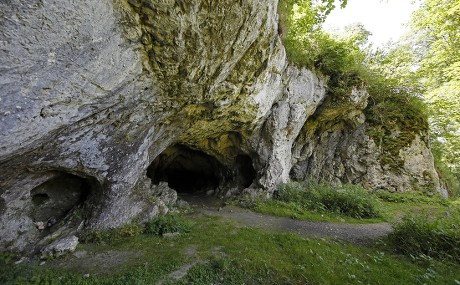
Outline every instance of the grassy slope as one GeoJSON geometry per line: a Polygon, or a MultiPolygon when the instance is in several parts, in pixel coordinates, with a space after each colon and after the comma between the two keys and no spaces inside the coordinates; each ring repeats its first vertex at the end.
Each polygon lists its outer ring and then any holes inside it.
{"type": "Polygon", "coordinates": [[[142,235],[103,245],[89,244],[79,245],[79,251],[84,250],[92,254],[99,252],[134,252],[141,256],[134,259],[127,259],[124,265],[118,265],[109,270],[102,270],[101,264],[75,263],[76,258],[70,258],[67,270],[49,267],[59,261],[51,261],[47,263],[48,268],[28,265],[16,266],[2,258],[0,269],[2,284],[155,284],[161,280],[166,284],[398,284],[454,284],[455,280],[460,280],[460,266],[440,263],[433,260],[427,260],[415,263],[407,258],[395,255],[384,249],[385,245],[368,248],[348,245],[322,239],[305,239],[293,234],[281,234],[241,226],[230,221],[218,218],[192,216],[188,218],[193,224],[190,233],[171,238],[142,235]],[[186,276],[178,281],[168,278],[168,275],[185,265],[193,265],[186,276]],[[90,273],[90,277],[83,277],[85,273],[90,273]]]}
{"type": "Polygon", "coordinates": [[[451,207],[445,205],[409,203],[398,203],[381,201],[380,206],[381,217],[377,218],[359,219],[345,216],[334,213],[323,213],[311,210],[303,209],[296,204],[291,202],[287,202],[272,200],[262,202],[250,208],[253,210],[260,213],[282,217],[286,217],[308,221],[319,221],[339,223],[345,222],[358,224],[367,223],[395,222],[404,216],[411,213],[415,213],[423,211],[427,211],[436,213],[446,211],[451,207]]]}
{"type": "Polygon", "coordinates": [[[383,192],[372,196],[377,200],[377,207],[380,216],[375,218],[355,218],[332,212],[311,210],[302,206],[300,201],[282,201],[274,199],[253,201],[249,203],[243,200],[242,204],[255,211],[260,213],[277,216],[309,221],[319,221],[341,223],[341,222],[361,224],[362,223],[373,223],[388,222],[392,223],[398,221],[404,216],[411,214],[415,214],[424,211],[431,213],[436,213],[448,211],[450,209],[460,206],[460,200],[445,200],[439,197],[428,197],[422,194],[412,193],[387,193],[383,192]]]}

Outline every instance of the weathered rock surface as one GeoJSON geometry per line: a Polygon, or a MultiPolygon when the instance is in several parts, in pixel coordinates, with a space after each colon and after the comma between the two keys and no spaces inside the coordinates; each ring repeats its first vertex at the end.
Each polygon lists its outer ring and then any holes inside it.
{"type": "Polygon", "coordinates": [[[9,0],[0,2],[0,243],[3,248],[27,250],[50,234],[74,234],[83,229],[114,228],[135,219],[144,220],[167,211],[177,198],[177,192],[215,193],[219,195],[236,194],[244,190],[270,195],[277,184],[291,179],[322,179],[336,183],[353,182],[375,189],[385,188],[401,191],[429,185],[440,188],[430,151],[422,140],[416,139],[409,148],[400,151],[405,162],[403,171],[388,169],[378,161],[378,147],[366,133],[365,118],[362,111],[366,106],[367,92],[356,89],[344,98],[330,98],[326,91],[327,78],[288,64],[278,32],[277,1],[206,1],[94,0],[68,1],[9,0]]]}
{"type": "Polygon", "coordinates": [[[78,238],[75,236],[72,236],[64,238],[57,240],[48,245],[41,250],[41,254],[40,258],[43,259],[54,258],[62,256],[66,254],[74,252],[79,242],[78,238]]]}

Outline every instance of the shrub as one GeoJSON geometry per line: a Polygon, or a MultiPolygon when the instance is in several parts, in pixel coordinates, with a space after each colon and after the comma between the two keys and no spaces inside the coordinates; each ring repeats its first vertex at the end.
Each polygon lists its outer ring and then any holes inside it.
{"type": "Polygon", "coordinates": [[[327,212],[332,212],[356,218],[372,218],[380,216],[377,207],[378,201],[365,190],[359,186],[349,185],[344,185],[336,187],[330,185],[311,182],[301,183],[293,182],[281,186],[277,192],[275,198],[282,201],[295,203],[306,209],[311,210],[327,212]]]}
{"type": "Polygon", "coordinates": [[[21,284],[18,277],[22,275],[26,275],[27,273],[22,266],[15,266],[14,262],[17,257],[13,254],[6,252],[0,252],[0,284],[21,284]]]}
{"type": "Polygon", "coordinates": [[[417,192],[413,192],[395,193],[383,190],[373,192],[379,199],[385,202],[396,203],[408,203],[419,204],[438,205],[447,206],[449,205],[449,201],[445,199],[438,195],[428,196],[425,194],[417,192]]]}
{"type": "Polygon", "coordinates": [[[150,235],[155,235],[159,236],[168,233],[186,233],[190,232],[190,228],[191,228],[190,224],[180,217],[173,215],[167,215],[165,216],[158,216],[153,219],[149,221],[145,224],[144,233],[150,235]]]}
{"type": "Polygon", "coordinates": [[[449,211],[435,217],[432,217],[425,213],[421,215],[405,217],[401,223],[394,225],[394,232],[389,235],[390,244],[394,247],[397,252],[411,256],[415,258],[419,256],[427,256],[440,259],[454,261],[460,264],[460,209],[459,208],[449,211]]]}
{"type": "Polygon", "coordinates": [[[439,176],[441,180],[445,185],[449,193],[449,197],[455,198],[460,196],[460,173],[456,172],[451,168],[447,166],[447,164],[442,161],[443,152],[442,150],[442,146],[439,145],[439,143],[432,143],[432,151],[434,158],[435,166],[439,176]]]}
{"type": "MultiPolygon", "coordinates": [[[[326,3],[332,4],[331,1],[323,1],[320,6],[318,1],[280,0],[278,9],[280,16],[280,24],[282,35],[283,43],[286,49],[287,57],[292,64],[316,70],[329,77],[328,86],[328,91],[335,95],[344,95],[349,92],[352,86],[361,85],[363,74],[363,65],[365,57],[365,53],[360,50],[359,45],[363,42],[363,38],[355,35],[344,38],[332,35],[322,30],[321,25],[325,19],[325,16],[334,8],[326,3]]],[[[370,32],[364,31],[366,37],[366,39],[370,32]]],[[[341,2],[346,5],[346,0],[341,2]]]]}
{"type": "Polygon", "coordinates": [[[142,227],[136,223],[124,225],[119,228],[104,230],[98,230],[92,231],[81,237],[83,242],[88,242],[101,244],[102,243],[114,243],[124,239],[125,238],[139,236],[142,232],[142,227]]]}
{"type": "Polygon", "coordinates": [[[418,91],[405,86],[400,85],[396,80],[385,78],[372,72],[367,80],[367,89],[370,95],[367,106],[364,111],[368,126],[367,133],[379,147],[381,151],[380,158],[382,165],[388,165],[394,169],[398,169],[403,166],[404,162],[398,155],[401,149],[410,145],[418,134],[428,144],[428,113],[426,104],[416,95],[418,91]]]}
{"type": "Polygon", "coordinates": [[[186,233],[190,232],[191,225],[186,221],[180,217],[175,215],[168,215],[164,216],[158,216],[150,220],[143,225],[136,223],[128,224],[118,228],[106,230],[97,230],[88,233],[82,237],[82,241],[94,243],[116,243],[126,238],[133,237],[143,234],[160,236],[166,233],[173,233],[177,232],[182,233],[186,233]]]}

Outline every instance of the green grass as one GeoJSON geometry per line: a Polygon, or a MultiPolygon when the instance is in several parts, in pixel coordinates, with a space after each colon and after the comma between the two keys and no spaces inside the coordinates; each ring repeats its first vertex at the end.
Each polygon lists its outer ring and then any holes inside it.
{"type": "Polygon", "coordinates": [[[178,215],[166,215],[164,216],[158,216],[148,221],[144,224],[133,223],[125,225],[119,228],[107,230],[98,230],[87,233],[80,239],[87,243],[97,243],[102,244],[118,242],[128,237],[134,237],[143,234],[157,236],[161,236],[168,233],[186,233],[190,231],[190,224],[178,215]]]}
{"type": "Polygon", "coordinates": [[[377,223],[385,221],[383,218],[373,218],[363,219],[355,218],[339,214],[340,213],[328,212],[322,211],[320,212],[313,210],[306,209],[298,205],[298,203],[292,202],[287,202],[275,200],[261,200],[251,207],[251,210],[264,214],[295,219],[299,220],[310,221],[330,222],[339,223],[352,223],[356,224],[367,223],[377,223]]]}
{"type": "Polygon", "coordinates": [[[435,214],[447,211],[455,206],[455,200],[447,200],[437,196],[430,196],[420,193],[390,193],[386,191],[370,192],[356,186],[346,185],[338,187],[310,182],[303,183],[291,182],[279,188],[273,199],[265,199],[261,198],[253,199],[244,197],[237,201],[239,205],[264,214],[309,221],[317,221],[341,223],[355,223],[359,224],[366,223],[393,222],[399,221],[402,217],[423,211],[435,214]]]}
{"type": "Polygon", "coordinates": [[[449,260],[460,264],[460,207],[445,212],[441,214],[434,215],[425,213],[405,217],[402,221],[394,226],[394,232],[389,237],[389,241],[398,252],[415,257],[426,256],[443,260],[449,260]]]}
{"type": "Polygon", "coordinates": [[[50,266],[58,264],[59,260],[50,262],[47,267],[41,267],[29,265],[13,265],[11,259],[1,258],[1,273],[10,272],[15,274],[3,275],[0,280],[0,284],[155,284],[161,280],[166,284],[424,284],[454,284],[455,280],[460,280],[460,269],[458,265],[442,264],[432,260],[428,263],[415,263],[410,259],[380,249],[359,247],[321,239],[303,238],[294,234],[276,233],[242,226],[220,218],[195,216],[190,219],[191,232],[172,238],[165,238],[144,234],[134,237],[128,237],[107,245],[87,244],[80,245],[78,249],[90,252],[125,251],[140,253],[139,257],[105,272],[98,272],[99,264],[86,264],[82,266],[71,266],[65,270],[50,266]],[[177,281],[167,276],[185,264],[194,264],[185,276],[177,281]],[[85,279],[84,275],[90,269],[91,275],[85,279]]]}

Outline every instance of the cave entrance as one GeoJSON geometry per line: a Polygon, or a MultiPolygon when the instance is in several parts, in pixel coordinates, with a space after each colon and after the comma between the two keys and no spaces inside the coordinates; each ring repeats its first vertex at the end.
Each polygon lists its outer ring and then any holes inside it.
{"type": "Polygon", "coordinates": [[[38,186],[30,192],[32,203],[32,211],[31,215],[34,221],[40,221],[46,223],[50,227],[66,217],[69,213],[83,205],[87,199],[91,191],[91,185],[87,180],[81,177],[66,173],[62,173],[38,186]]]}
{"type": "Polygon", "coordinates": [[[182,145],[176,145],[168,148],[154,160],[147,170],[147,176],[151,179],[153,184],[157,184],[162,181],[168,183],[169,187],[175,190],[180,194],[206,194],[207,191],[216,189],[222,184],[224,177],[224,167],[217,159],[200,151],[191,149],[182,145]]]}
{"type": "Polygon", "coordinates": [[[257,173],[253,166],[253,162],[249,155],[238,155],[235,159],[235,166],[237,173],[236,178],[237,182],[236,180],[238,186],[243,189],[249,187],[253,182],[256,179],[257,173]]]}

